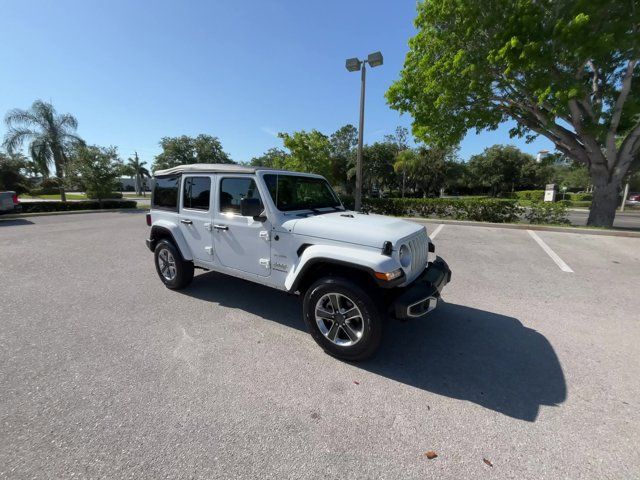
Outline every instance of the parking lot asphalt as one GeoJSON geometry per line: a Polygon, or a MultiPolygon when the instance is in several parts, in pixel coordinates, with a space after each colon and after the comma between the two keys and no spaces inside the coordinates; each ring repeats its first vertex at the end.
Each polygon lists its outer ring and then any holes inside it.
{"type": "Polygon", "coordinates": [[[625,479],[640,477],[640,388],[639,239],[536,231],[541,241],[573,271],[565,271],[527,231],[430,223],[438,253],[448,261],[454,273],[441,305],[426,320],[388,323],[379,355],[364,363],[348,364],[326,356],[305,331],[298,298],[216,273],[198,273],[191,287],[177,293],[164,288],[156,276],[151,254],[143,243],[148,231],[141,213],[100,213],[80,215],[36,217],[0,222],[0,319],[0,478],[403,478],[625,479]],[[429,460],[423,453],[433,449],[439,457],[429,460]]]}

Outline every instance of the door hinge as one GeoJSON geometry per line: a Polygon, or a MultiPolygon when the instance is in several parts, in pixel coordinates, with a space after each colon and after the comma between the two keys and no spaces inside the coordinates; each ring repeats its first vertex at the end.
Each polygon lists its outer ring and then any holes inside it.
{"type": "Polygon", "coordinates": [[[213,227],[212,223],[208,222],[204,223],[204,228],[208,231],[212,231],[213,227]]]}
{"type": "Polygon", "coordinates": [[[214,249],[214,247],[212,246],[205,246],[204,249],[209,255],[213,255],[214,249]]]}
{"type": "Polygon", "coordinates": [[[263,239],[267,241],[271,240],[270,239],[270,236],[269,231],[260,231],[259,234],[259,238],[263,239]]]}
{"type": "Polygon", "coordinates": [[[262,258],[260,259],[259,260],[259,264],[267,269],[270,269],[270,259],[266,258],[262,258]]]}

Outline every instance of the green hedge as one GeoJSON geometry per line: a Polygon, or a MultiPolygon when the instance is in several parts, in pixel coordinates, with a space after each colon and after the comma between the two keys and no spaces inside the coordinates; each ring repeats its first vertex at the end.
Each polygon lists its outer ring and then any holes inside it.
{"type": "Polygon", "coordinates": [[[569,206],[576,207],[590,207],[592,202],[590,201],[571,201],[571,205],[569,206]]]}
{"type": "Polygon", "coordinates": [[[570,223],[567,217],[567,206],[562,202],[533,202],[526,210],[525,217],[528,223],[537,224],[566,224],[570,223]]]}
{"type": "Polygon", "coordinates": [[[132,209],[137,207],[137,202],[129,200],[103,200],[102,202],[94,201],[60,202],[27,202],[21,203],[23,213],[33,213],[46,212],[67,211],[88,210],[111,209],[123,208],[126,209],[132,209]]]}
{"type": "MultiPolygon", "coordinates": [[[[594,196],[590,193],[567,193],[566,192],[565,197],[567,200],[571,200],[573,202],[584,202],[588,201],[588,202],[592,201],[593,197],[594,196]]],[[[559,197],[562,198],[562,194],[560,192],[559,197]]]]}
{"type": "MultiPolygon", "coordinates": [[[[121,199],[123,198],[123,194],[119,192],[113,192],[109,195],[108,199],[121,199]]],[[[87,198],[90,199],[97,199],[97,198],[93,192],[87,191],[87,198]]]]}
{"type": "Polygon", "coordinates": [[[513,198],[518,200],[537,201],[542,201],[544,198],[544,190],[525,190],[523,191],[519,191],[513,192],[513,198]]]}
{"type": "Polygon", "coordinates": [[[501,223],[517,221],[522,211],[515,200],[505,199],[474,199],[466,200],[460,199],[422,198],[418,199],[410,198],[391,198],[379,199],[365,198],[363,202],[363,209],[369,212],[385,215],[448,218],[459,220],[483,221],[501,223]]]}

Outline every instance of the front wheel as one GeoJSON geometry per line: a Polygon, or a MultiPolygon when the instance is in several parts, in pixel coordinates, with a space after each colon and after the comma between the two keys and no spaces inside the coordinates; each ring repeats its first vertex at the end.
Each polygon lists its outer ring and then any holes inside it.
{"type": "Polygon", "coordinates": [[[167,288],[174,289],[181,289],[190,284],[193,279],[194,273],[194,268],[193,263],[183,259],[179,251],[174,244],[164,238],[158,242],[155,248],[154,253],[155,264],[158,275],[167,288]]]}
{"type": "Polygon", "coordinates": [[[338,358],[351,361],[359,361],[370,357],[378,348],[382,334],[382,320],[380,312],[375,303],[364,291],[360,286],[347,279],[335,277],[327,277],[316,281],[307,291],[304,298],[303,309],[305,322],[314,340],[329,354],[338,358]]]}

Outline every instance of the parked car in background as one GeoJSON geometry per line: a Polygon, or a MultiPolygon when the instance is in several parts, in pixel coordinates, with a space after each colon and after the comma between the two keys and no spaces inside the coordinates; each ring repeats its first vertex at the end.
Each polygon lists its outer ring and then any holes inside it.
{"type": "Polygon", "coordinates": [[[628,205],[640,205],[640,193],[631,193],[627,198],[626,202],[624,202],[628,205]]]}
{"type": "Polygon", "coordinates": [[[16,213],[21,211],[21,206],[19,201],[18,196],[15,191],[2,191],[0,194],[0,213],[16,213]]]}

